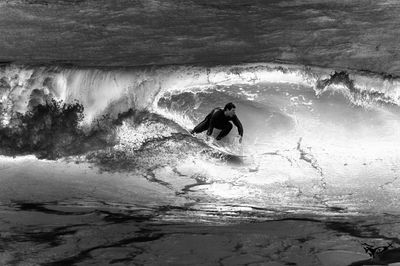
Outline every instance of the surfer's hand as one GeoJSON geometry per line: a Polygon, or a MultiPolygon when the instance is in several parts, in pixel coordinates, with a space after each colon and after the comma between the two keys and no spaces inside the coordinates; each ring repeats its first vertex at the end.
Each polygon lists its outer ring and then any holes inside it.
{"type": "Polygon", "coordinates": [[[242,143],[242,136],[240,136],[239,141],[239,143],[242,143]]]}

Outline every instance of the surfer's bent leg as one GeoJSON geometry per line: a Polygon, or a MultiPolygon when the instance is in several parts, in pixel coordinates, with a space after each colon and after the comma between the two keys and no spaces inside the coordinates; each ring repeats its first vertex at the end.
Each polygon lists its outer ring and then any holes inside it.
{"type": "Polygon", "coordinates": [[[231,130],[233,126],[232,125],[230,122],[227,122],[222,129],[222,130],[219,134],[216,139],[219,140],[226,136],[231,130]]]}
{"type": "Polygon", "coordinates": [[[191,134],[198,133],[200,133],[207,130],[209,126],[209,122],[210,122],[208,118],[206,118],[191,131],[191,134]]]}

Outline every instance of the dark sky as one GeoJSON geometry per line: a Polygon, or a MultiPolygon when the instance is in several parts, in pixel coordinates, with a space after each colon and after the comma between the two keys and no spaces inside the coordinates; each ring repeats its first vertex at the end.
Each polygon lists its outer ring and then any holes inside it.
{"type": "Polygon", "coordinates": [[[69,63],[79,65],[104,66],[129,66],[161,64],[232,64],[246,62],[262,62],[281,61],[328,67],[342,67],[400,74],[399,48],[400,34],[400,2],[391,0],[378,1],[358,0],[270,0],[266,1],[204,0],[122,0],[118,1],[100,0],[10,0],[0,2],[0,60],[33,63],[69,63]]]}

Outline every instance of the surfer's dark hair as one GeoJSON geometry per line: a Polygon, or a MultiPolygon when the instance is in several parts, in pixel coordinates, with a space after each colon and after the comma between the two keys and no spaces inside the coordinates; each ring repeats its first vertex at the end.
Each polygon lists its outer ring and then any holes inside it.
{"type": "Polygon", "coordinates": [[[229,103],[227,103],[224,108],[224,112],[226,110],[231,110],[232,108],[236,108],[236,106],[231,102],[229,103]]]}

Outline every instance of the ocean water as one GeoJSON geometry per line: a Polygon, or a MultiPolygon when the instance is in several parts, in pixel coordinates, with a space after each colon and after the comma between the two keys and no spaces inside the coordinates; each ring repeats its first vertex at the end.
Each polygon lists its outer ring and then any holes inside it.
{"type": "Polygon", "coordinates": [[[126,66],[186,64],[234,64],[246,62],[274,62],[279,61],[341,69],[345,68],[362,69],[382,73],[399,74],[398,44],[399,4],[392,0],[370,1],[354,0],[328,1],[312,0],[303,1],[281,0],[240,2],[229,0],[218,0],[211,3],[205,0],[186,1],[136,0],[107,1],[103,0],[9,0],[0,2],[0,62],[19,62],[31,64],[66,64],[82,66],[126,66]]]}
{"type": "Polygon", "coordinates": [[[394,0],[371,1],[323,0],[217,1],[133,0],[5,0],[0,2],[0,265],[317,265],[332,266],[395,263],[400,261],[399,210],[400,181],[398,177],[399,166],[400,118],[398,37],[399,33],[399,4],[394,0]],[[192,135],[188,132],[215,107],[222,107],[228,102],[233,102],[244,128],[244,141],[240,144],[236,127],[220,142],[203,134],[192,135]]]}
{"type": "MultiPolygon", "coordinates": [[[[13,158],[24,158],[54,173],[48,162],[87,164],[100,171],[90,172],[83,171],[78,175],[95,175],[102,179],[109,173],[154,186],[151,194],[141,193],[143,185],[131,188],[135,198],[124,197],[133,206],[147,209],[161,220],[187,222],[210,222],[261,221],[289,215],[336,216],[347,217],[386,214],[397,216],[399,208],[399,189],[398,170],[400,136],[399,81],[393,78],[359,72],[336,72],[330,69],[262,63],[225,66],[176,66],[129,68],[85,68],[30,66],[7,64],[0,68],[1,148],[3,164],[13,158]],[[240,145],[236,127],[219,143],[227,153],[215,148],[217,141],[206,138],[204,133],[193,136],[187,133],[215,107],[224,105],[232,101],[237,107],[237,114],[244,127],[244,138],[240,145]],[[82,105],[81,109],[70,106],[82,105]],[[51,104],[54,99],[60,104],[51,104]]],[[[57,172],[57,180],[64,177],[57,172]]],[[[90,186],[89,182],[78,186],[90,186]]]]}

